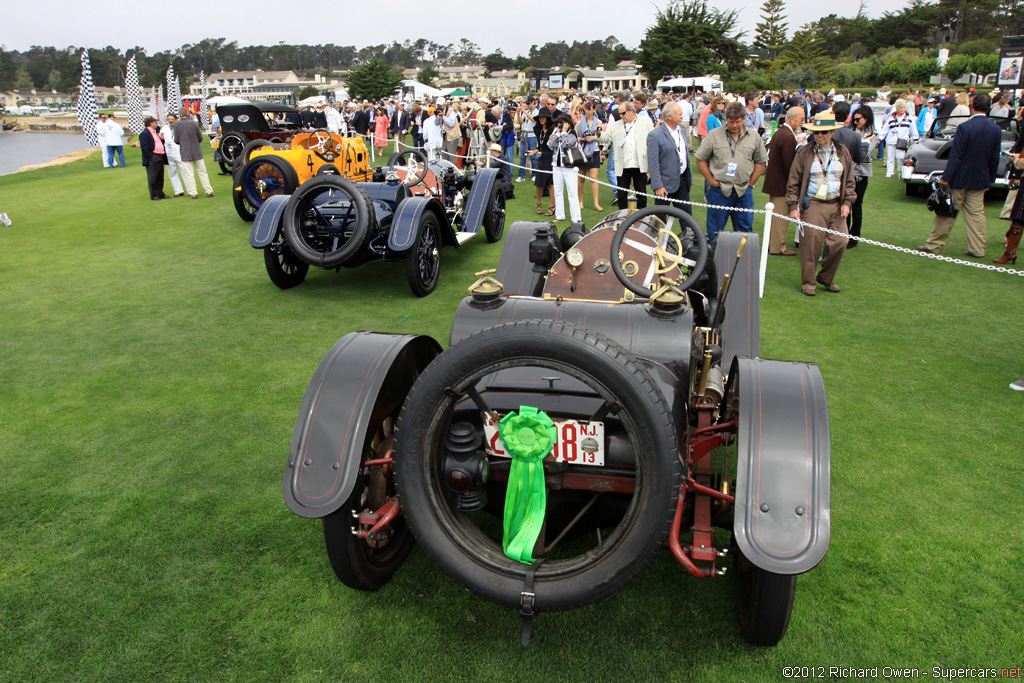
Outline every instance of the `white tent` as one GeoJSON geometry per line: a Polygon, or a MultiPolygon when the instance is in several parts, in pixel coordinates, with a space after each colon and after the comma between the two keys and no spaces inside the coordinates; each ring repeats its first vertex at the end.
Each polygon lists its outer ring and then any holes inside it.
{"type": "Polygon", "coordinates": [[[221,104],[248,104],[250,101],[228,95],[217,95],[206,100],[207,105],[213,106],[217,106],[221,104]]]}
{"type": "Polygon", "coordinates": [[[405,98],[414,100],[426,97],[436,97],[442,92],[438,89],[434,88],[413,80],[402,80],[402,93],[405,98]]]}
{"type": "Polygon", "coordinates": [[[705,92],[712,91],[721,92],[724,88],[723,83],[721,81],[706,77],[695,77],[691,78],[673,78],[657,84],[656,88],[664,93],[675,88],[684,89],[700,89],[705,92]]]}
{"type": "Polygon", "coordinates": [[[298,102],[298,107],[313,106],[318,104],[322,104],[327,102],[327,97],[323,95],[317,95],[308,97],[298,102]]]}

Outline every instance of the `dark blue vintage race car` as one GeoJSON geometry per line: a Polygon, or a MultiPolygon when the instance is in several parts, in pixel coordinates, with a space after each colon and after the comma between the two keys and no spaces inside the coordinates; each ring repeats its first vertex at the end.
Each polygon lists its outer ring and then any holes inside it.
{"type": "Polygon", "coordinates": [[[376,259],[405,263],[409,285],[416,296],[426,296],[435,289],[439,279],[442,246],[458,247],[482,231],[490,243],[500,240],[504,231],[507,183],[502,182],[499,170],[486,168],[464,172],[448,161],[428,162],[419,151],[393,155],[386,168],[378,169],[376,182],[356,182],[334,175],[318,176],[304,183],[290,195],[270,196],[258,209],[250,236],[250,246],[264,251],[266,269],[272,282],[284,290],[303,283],[310,265],[325,269],[351,268],[376,259]]]}
{"type": "Polygon", "coordinates": [[[536,613],[574,608],[605,598],[629,583],[658,553],[667,548],[688,575],[714,580],[735,572],[740,630],[750,643],[772,646],[784,637],[793,607],[797,576],[814,568],[826,553],[830,536],[830,444],[827,402],[821,374],[814,364],[760,358],[758,236],[723,231],[709,248],[702,228],[679,209],[659,206],[611,215],[591,231],[576,223],[559,236],[551,223],[518,222],[511,226],[496,273],[483,273],[455,312],[447,350],[429,336],[352,332],[340,339],[321,361],[302,400],[284,472],[284,499],[298,516],[322,520],[326,551],[337,577],[351,589],[376,591],[393,576],[416,541],[434,562],[468,590],[520,612],[525,645],[536,613]]]}

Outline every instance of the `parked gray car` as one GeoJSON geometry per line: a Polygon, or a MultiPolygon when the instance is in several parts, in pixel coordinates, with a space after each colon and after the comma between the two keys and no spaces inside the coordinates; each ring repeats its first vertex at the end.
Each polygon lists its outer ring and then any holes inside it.
{"type": "MultiPolygon", "coordinates": [[[[938,118],[934,121],[929,131],[908,149],[904,162],[900,169],[900,178],[905,182],[906,196],[917,196],[919,187],[926,186],[931,175],[941,175],[945,169],[951,149],[956,126],[968,117],[962,116],[938,118]]],[[[1019,121],[1008,117],[990,117],[1002,131],[1001,148],[1007,154],[1017,141],[1019,121]]],[[[1007,188],[1009,184],[1009,171],[1008,156],[1004,153],[1000,158],[997,177],[992,187],[1007,188]]]]}

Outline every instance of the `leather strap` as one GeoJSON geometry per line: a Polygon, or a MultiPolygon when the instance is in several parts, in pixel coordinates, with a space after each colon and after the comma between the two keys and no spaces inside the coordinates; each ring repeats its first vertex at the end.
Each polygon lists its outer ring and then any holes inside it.
{"type": "Polygon", "coordinates": [[[533,562],[528,568],[526,573],[520,602],[521,610],[522,631],[521,642],[523,647],[527,647],[530,642],[532,626],[537,619],[536,600],[536,596],[534,590],[535,575],[538,568],[544,561],[544,559],[540,559],[533,562]]]}

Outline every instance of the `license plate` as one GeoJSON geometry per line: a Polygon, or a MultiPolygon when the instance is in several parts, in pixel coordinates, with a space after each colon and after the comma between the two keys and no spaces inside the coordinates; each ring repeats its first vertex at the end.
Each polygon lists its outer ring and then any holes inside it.
{"type": "Polygon", "coordinates": [[[901,179],[905,180],[910,178],[913,173],[913,168],[908,166],[903,166],[900,170],[901,179]]]}
{"type": "MultiPolygon", "coordinates": [[[[604,424],[600,422],[581,422],[576,420],[553,418],[554,425],[558,431],[558,437],[553,451],[546,459],[550,461],[597,466],[604,466],[604,424]]],[[[488,413],[484,415],[485,447],[489,454],[501,457],[511,457],[506,450],[498,432],[498,426],[501,416],[495,413],[488,413]]]]}

